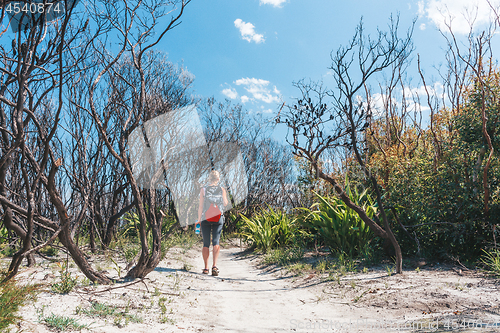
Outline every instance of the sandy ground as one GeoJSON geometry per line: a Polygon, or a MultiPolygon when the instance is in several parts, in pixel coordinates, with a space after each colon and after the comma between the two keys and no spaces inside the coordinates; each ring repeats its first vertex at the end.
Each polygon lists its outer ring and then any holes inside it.
{"type": "MultiPolygon", "coordinates": [[[[46,290],[40,294],[36,302],[23,308],[20,313],[24,317],[18,326],[22,332],[51,332],[41,318],[56,314],[77,319],[79,323],[88,325],[82,332],[299,332],[385,332],[389,331],[420,332],[500,332],[500,300],[499,283],[480,274],[443,267],[423,268],[419,271],[409,270],[402,275],[390,275],[382,268],[369,270],[365,273],[338,275],[304,273],[297,276],[284,269],[259,266],[260,258],[232,245],[222,248],[219,263],[220,275],[216,277],[200,274],[203,267],[199,245],[189,250],[179,248],[171,249],[155,271],[149,274],[146,279],[106,286],[79,286],[67,295],[53,294],[49,285],[58,281],[59,274],[54,263],[43,262],[34,268],[24,268],[18,279],[28,276],[30,282],[46,283],[46,290]],[[92,317],[82,312],[97,303],[115,307],[123,316],[92,317]],[[135,323],[131,318],[137,318],[143,322],[135,323]]],[[[94,265],[98,264],[106,269],[109,276],[118,275],[118,267],[102,259],[95,259],[94,265]]],[[[73,268],[75,276],[79,273],[73,268]]]]}

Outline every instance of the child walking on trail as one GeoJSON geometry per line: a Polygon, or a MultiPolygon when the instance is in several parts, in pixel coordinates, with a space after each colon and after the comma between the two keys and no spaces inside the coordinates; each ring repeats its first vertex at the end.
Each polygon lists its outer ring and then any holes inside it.
{"type": "Polygon", "coordinates": [[[203,240],[203,246],[202,253],[204,264],[203,274],[208,274],[209,272],[208,260],[209,256],[210,236],[212,234],[212,242],[213,248],[212,253],[213,257],[212,276],[218,276],[219,270],[217,267],[217,261],[220,250],[219,242],[224,220],[224,207],[228,205],[227,193],[225,189],[219,186],[220,176],[218,171],[214,170],[210,172],[209,179],[209,185],[201,188],[198,215],[198,223],[201,223],[201,229],[203,240]]]}

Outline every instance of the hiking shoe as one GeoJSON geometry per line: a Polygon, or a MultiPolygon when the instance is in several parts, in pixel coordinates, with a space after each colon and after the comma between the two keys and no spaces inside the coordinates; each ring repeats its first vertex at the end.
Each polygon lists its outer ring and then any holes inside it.
{"type": "Polygon", "coordinates": [[[212,266],[212,276],[218,276],[219,272],[219,269],[218,268],[214,266],[213,268],[212,266]]]}

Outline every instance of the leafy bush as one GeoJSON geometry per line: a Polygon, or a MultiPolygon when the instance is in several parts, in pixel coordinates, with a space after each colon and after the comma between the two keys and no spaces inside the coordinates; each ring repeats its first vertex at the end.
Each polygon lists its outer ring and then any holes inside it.
{"type": "Polygon", "coordinates": [[[14,323],[21,318],[16,314],[19,308],[25,304],[30,298],[34,298],[40,289],[40,285],[18,285],[14,279],[11,280],[0,282],[0,331],[2,332],[7,329],[8,326],[14,323]]]}
{"type": "Polygon", "coordinates": [[[51,285],[51,290],[56,293],[62,294],[66,294],[72,291],[75,286],[76,286],[78,277],[72,277],[71,273],[68,270],[66,265],[58,262],[57,265],[59,266],[60,272],[60,282],[55,283],[51,285]]]}
{"type": "Polygon", "coordinates": [[[299,232],[296,218],[292,218],[282,211],[276,210],[273,210],[269,205],[267,210],[262,209],[262,210],[250,219],[242,215],[242,218],[244,222],[243,231],[241,234],[246,240],[251,242],[257,249],[266,252],[272,248],[288,246],[292,243],[297,233],[299,232]]]}
{"type": "Polygon", "coordinates": [[[59,250],[56,248],[49,245],[40,249],[39,252],[47,256],[55,256],[58,254],[59,250]]]}
{"type": "Polygon", "coordinates": [[[500,277],[500,250],[496,249],[493,250],[489,252],[485,250],[483,250],[484,254],[481,259],[481,261],[486,267],[486,272],[491,275],[496,277],[500,277]]]}
{"type": "MultiPolygon", "coordinates": [[[[301,208],[306,213],[302,221],[303,225],[311,229],[318,234],[324,244],[329,247],[331,252],[345,253],[352,258],[366,252],[373,234],[369,227],[364,223],[356,212],[351,209],[339,198],[323,196],[315,193],[319,200],[317,203],[313,204],[311,208],[301,208]]],[[[366,190],[360,194],[356,188],[353,192],[348,185],[345,190],[353,202],[365,209],[367,215],[371,218],[376,214],[377,210],[376,204],[366,190]]]]}
{"type": "Polygon", "coordinates": [[[128,212],[120,219],[126,222],[122,225],[122,236],[124,236],[127,238],[135,238],[139,237],[139,226],[140,222],[139,219],[139,215],[135,212],[128,212]]]}
{"type": "Polygon", "coordinates": [[[297,247],[290,248],[281,248],[269,250],[264,256],[263,261],[264,264],[269,265],[278,264],[276,265],[284,266],[289,264],[294,263],[302,259],[304,255],[304,249],[297,247]]]}
{"type": "Polygon", "coordinates": [[[50,316],[40,318],[40,321],[44,323],[50,328],[52,328],[62,332],[70,330],[80,330],[88,328],[88,325],[83,324],[79,324],[76,319],[64,316],[56,315],[52,313],[50,316]]]}

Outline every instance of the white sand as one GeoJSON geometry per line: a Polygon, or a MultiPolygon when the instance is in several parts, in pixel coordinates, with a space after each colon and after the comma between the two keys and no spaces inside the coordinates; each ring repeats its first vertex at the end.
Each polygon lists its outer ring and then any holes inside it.
{"type": "MultiPolygon", "coordinates": [[[[437,321],[441,326],[447,321],[451,327],[477,320],[484,324],[500,322],[499,308],[500,296],[497,282],[477,274],[435,269],[416,271],[408,271],[403,275],[388,276],[384,269],[330,278],[308,273],[298,276],[291,276],[287,271],[259,268],[257,256],[245,254],[239,247],[222,248],[219,262],[220,276],[216,277],[201,274],[203,264],[200,251],[176,249],[170,251],[154,272],[150,273],[144,281],[130,286],[100,293],[94,292],[106,290],[109,286],[79,287],[68,295],[62,295],[45,292],[41,293],[36,303],[24,307],[21,313],[24,319],[19,325],[23,332],[52,332],[38,318],[37,312],[44,306],[44,317],[53,314],[69,316],[90,327],[82,332],[259,332],[387,332],[391,329],[374,325],[391,325],[394,331],[412,332],[411,326],[425,329],[421,332],[435,331],[437,321]],[[119,306],[121,310],[142,318],[143,323],[117,322],[112,317],[102,318],[91,318],[83,314],[75,315],[76,307],[89,308],[92,302],[96,302],[119,306]],[[162,315],[158,302],[161,297],[165,297],[166,314],[162,315]]],[[[29,276],[32,282],[54,283],[59,275],[44,264],[38,267],[24,269],[19,278],[29,276]]],[[[460,330],[470,332],[493,332],[500,331],[493,328],[482,327],[477,329],[460,330]]],[[[108,275],[117,274],[112,265],[107,264],[108,275]]],[[[118,287],[124,284],[116,284],[111,287],[118,287]]]]}

